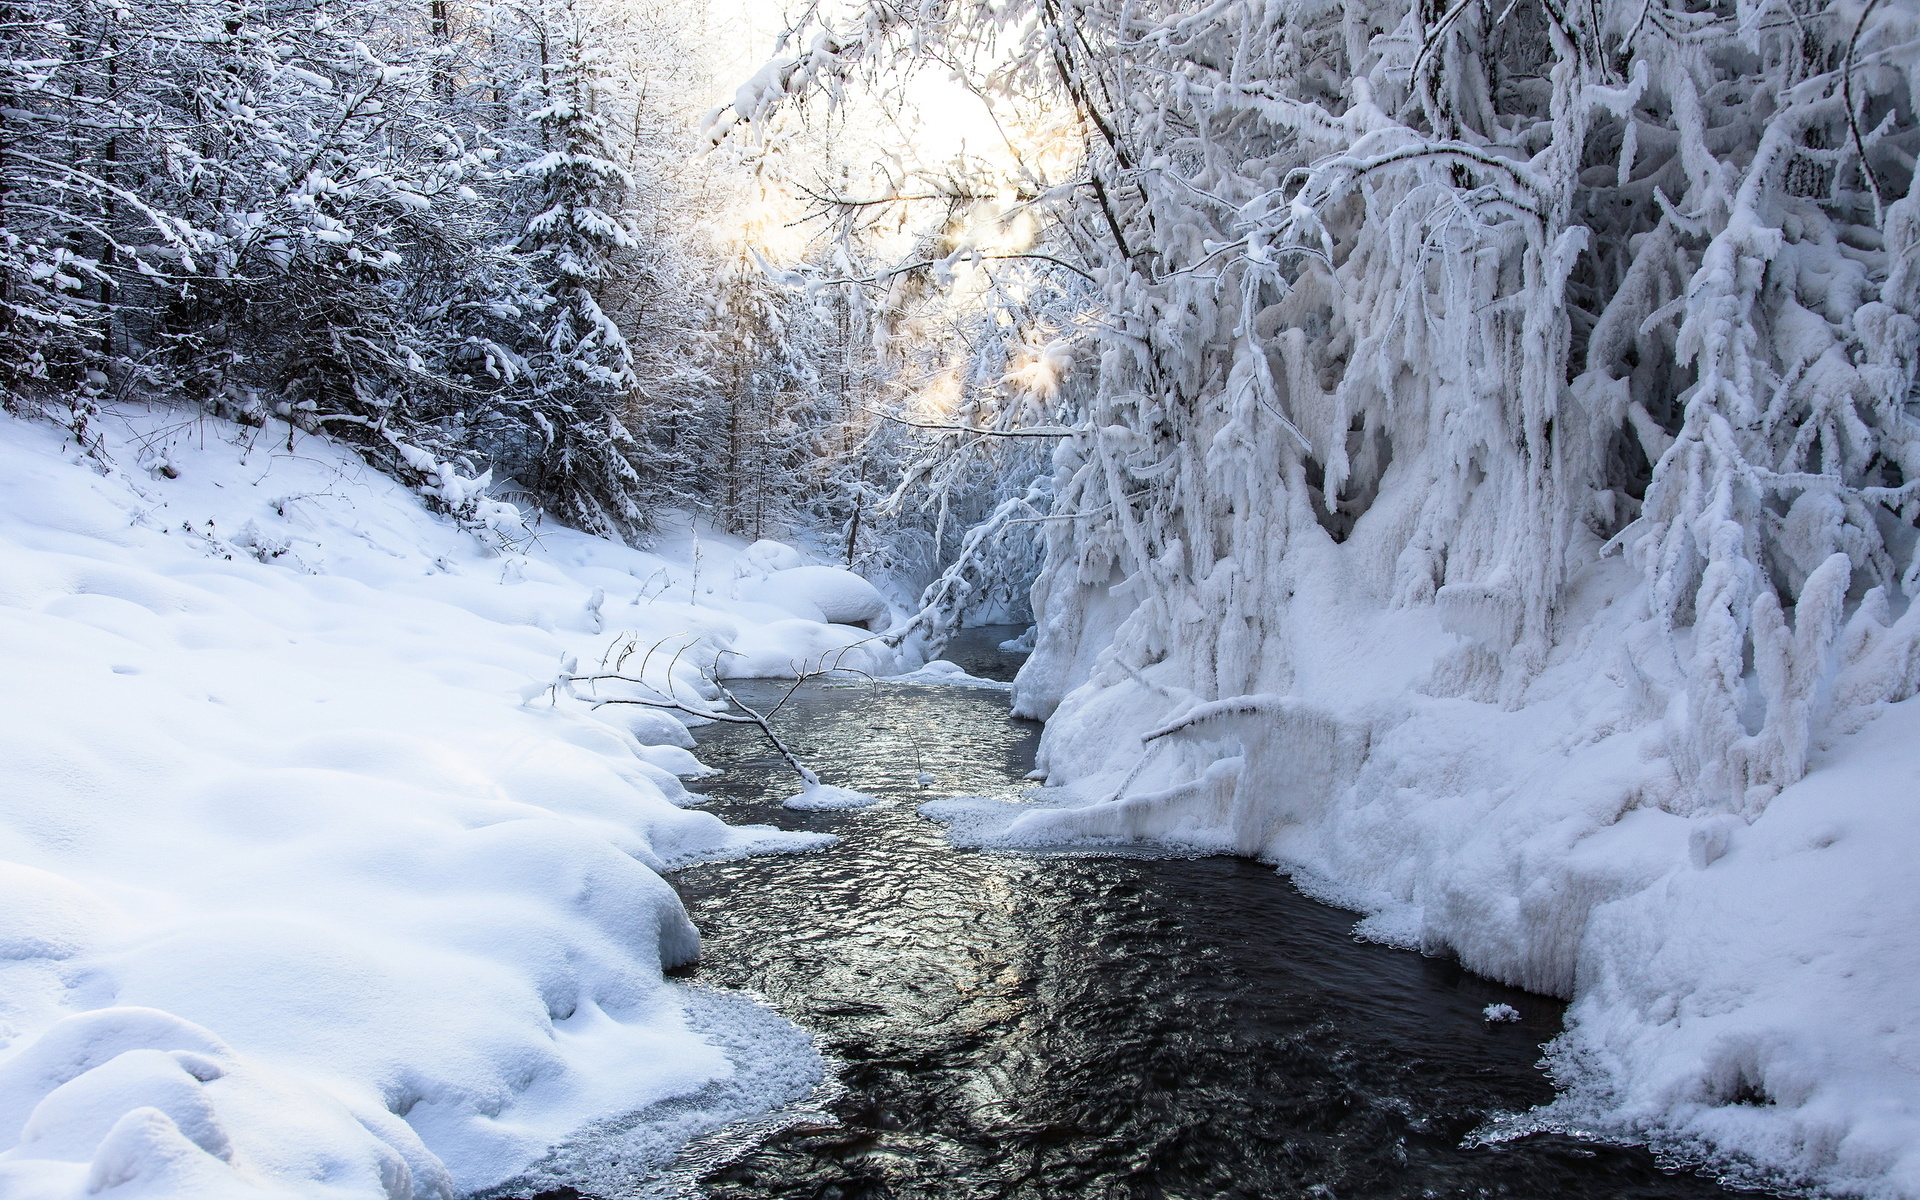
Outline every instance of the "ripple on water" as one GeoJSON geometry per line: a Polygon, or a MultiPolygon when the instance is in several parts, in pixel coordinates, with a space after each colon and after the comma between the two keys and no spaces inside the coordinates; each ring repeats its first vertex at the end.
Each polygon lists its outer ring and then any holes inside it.
{"type": "MultiPolygon", "coordinates": [[[[944,795],[1018,796],[1039,727],[1009,719],[1005,694],[975,689],[888,686],[804,688],[781,716],[783,732],[827,779],[895,802],[867,812],[794,813],[777,806],[794,787],[782,764],[736,725],[702,729],[702,757],[725,772],[706,786],[728,819],[839,833],[843,841],[825,853],[704,865],[681,872],[676,882],[706,942],[695,979],[755,991],[807,1029],[840,1064],[844,1089],[826,1103],[835,1124],[812,1121],[779,1132],[705,1176],[701,1188],[715,1200],[775,1197],[837,1198],[1480,1197],[1692,1198],[1729,1195],[1710,1179],[1663,1171],[1647,1153],[1551,1136],[1470,1149],[1461,1140],[1491,1113],[1525,1108],[1549,1098],[1537,1047],[1560,1029],[1560,1004],[1471,976],[1452,963],[1354,940],[1354,915],[1307,900],[1271,869],[1245,860],[1034,857],[956,851],[914,805],[944,795]],[[1517,1024],[1487,1024],[1482,1008],[1509,1003],[1523,1015],[1517,1024]]],[[[991,654],[973,651],[966,667],[979,675],[991,654]]]]}

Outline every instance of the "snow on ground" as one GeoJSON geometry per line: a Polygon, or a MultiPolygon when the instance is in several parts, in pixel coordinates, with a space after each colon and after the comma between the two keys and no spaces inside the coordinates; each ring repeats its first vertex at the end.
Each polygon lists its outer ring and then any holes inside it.
{"type": "Polygon", "coordinates": [[[1920,854],[1920,698],[1888,704],[1875,672],[1907,669],[1884,602],[1868,596],[1841,636],[1820,691],[1812,771],[1747,819],[1701,806],[1676,774],[1673,747],[1687,726],[1677,669],[1629,566],[1593,556],[1563,619],[1574,631],[1516,704],[1470,698],[1476,647],[1472,627],[1430,607],[1392,607],[1355,556],[1365,526],[1344,547],[1328,542],[1292,575],[1291,619],[1271,621],[1264,654],[1289,665],[1287,690],[1206,702],[1170,683],[1172,663],[1125,667],[1109,644],[1127,609],[1080,614],[1104,630],[1068,655],[1036,656],[1018,680],[1015,708],[1061,696],[1043,737],[1039,761],[1049,785],[1017,803],[963,797],[922,807],[964,845],[1043,848],[1151,845],[1254,856],[1280,865],[1313,895],[1369,914],[1357,931],[1382,942],[1458,957],[1483,975],[1574,1000],[1550,1063],[1565,1091],[1558,1103],[1504,1129],[1577,1128],[1696,1154],[1761,1183],[1820,1185],[1848,1195],[1920,1198],[1920,893],[1911,882],[1920,854]]]}
{"type": "MultiPolygon", "coordinates": [[[[860,629],[798,618],[777,605],[731,598],[797,563],[791,549],[682,532],[648,554],[550,525],[501,548],[426,512],[415,495],[322,439],[131,408],[106,415],[106,468],[46,426],[4,419],[0,443],[0,1196],[31,1200],[88,1195],[438,1197],[484,1189],[516,1176],[570,1135],[661,1104],[652,1140],[626,1120],[626,1143],[658,1158],[700,1127],[789,1100],[819,1075],[806,1040],[753,1006],[664,983],[661,970],[697,956],[699,938],[659,871],[696,860],[821,847],[831,838],[726,824],[697,810],[678,776],[700,774],[684,723],[655,708],[597,701],[672,693],[699,708],[717,675],[791,674],[831,655],[871,672],[901,667],[860,629]]],[[[835,596],[873,604],[845,579],[835,596]]]]}

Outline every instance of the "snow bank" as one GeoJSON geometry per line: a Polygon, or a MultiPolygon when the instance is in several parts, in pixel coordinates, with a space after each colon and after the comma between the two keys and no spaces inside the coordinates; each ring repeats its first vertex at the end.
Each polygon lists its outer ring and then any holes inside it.
{"type": "Polygon", "coordinates": [[[1858,733],[1840,740],[1803,781],[1784,790],[1750,826],[1737,820],[1687,822],[1686,865],[1664,872],[1657,882],[1594,908],[1580,952],[1573,1035],[1555,1048],[1556,1071],[1574,1090],[1544,1118],[1572,1126],[1599,1122],[1683,1151],[1731,1147],[1754,1177],[1818,1179],[1837,1192],[1920,1196],[1920,896],[1910,882],[1920,855],[1920,698],[1896,704],[1858,733]]]}
{"type": "MultiPolygon", "coordinates": [[[[925,806],[962,844],[1009,848],[1156,846],[1253,856],[1279,864],[1314,895],[1366,913],[1361,934],[1424,952],[1452,952],[1484,975],[1575,1001],[1551,1059],[1563,1098],[1513,1129],[1563,1126],[1653,1142],[1774,1183],[1812,1181],[1851,1194],[1920,1197],[1920,902],[1908,880],[1920,846],[1920,698],[1888,704],[1886,676],[1910,660],[1912,616],[1895,621],[1877,593],[1861,600],[1839,636],[1817,687],[1811,772],[1748,817],[1703,806],[1674,763],[1686,730],[1684,684],[1631,566],[1590,553],[1561,617],[1579,635],[1557,646],[1523,693],[1500,704],[1472,676],[1485,625],[1443,605],[1395,607],[1379,583],[1366,520],[1344,546],[1295,527],[1287,611],[1270,616],[1255,650],[1271,689],[1207,701],[1181,685],[1192,658],[1126,663],[1150,619],[1103,588],[1042,618],[1103,630],[1092,644],[1062,637],[1020,675],[1016,703],[1035,708],[1058,696],[1039,755],[1049,785],[1023,804],[962,799],[925,806]]],[[[1388,478],[1373,515],[1390,531],[1398,481],[1388,478]]]]}
{"type": "MultiPolygon", "coordinates": [[[[819,847],[831,838],[728,825],[688,804],[679,776],[700,774],[684,724],[655,708],[597,703],[642,685],[584,680],[634,646],[624,673],[696,700],[712,693],[699,658],[737,675],[736,643],[759,668],[853,644],[866,636],[728,599],[737,542],[683,534],[652,555],[549,526],[502,552],[426,512],[412,494],[324,441],[134,410],[107,414],[108,468],[79,457],[50,427],[0,421],[0,1188],[24,1200],[87,1195],[436,1197],[507,1182],[572,1135],[636,1112],[672,1111],[672,1136],[621,1135],[656,1161],[698,1128],[788,1100],[819,1074],[805,1039],[785,1044],[745,1002],[689,999],[660,972],[698,956],[699,938],[659,871],[695,860],[819,847]],[[740,1074],[749,1044],[767,1061],[740,1074]]],[[[868,667],[895,667],[864,646],[868,667]]]]}

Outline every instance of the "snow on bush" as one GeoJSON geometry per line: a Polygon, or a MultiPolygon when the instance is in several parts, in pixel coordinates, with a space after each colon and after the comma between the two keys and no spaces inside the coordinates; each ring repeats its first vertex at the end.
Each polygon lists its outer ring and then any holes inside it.
{"type": "MultiPolygon", "coordinates": [[[[697,957],[700,940],[659,871],[702,859],[818,847],[831,838],[727,825],[687,804],[678,776],[700,774],[684,725],[665,713],[553,685],[624,637],[697,646],[673,668],[659,655],[648,686],[713,694],[688,659],[752,640],[775,666],[780,636],[705,594],[679,550],[654,556],[549,525],[504,555],[421,507],[417,496],[320,438],[285,441],[206,419],[182,427],[169,412],[107,411],[96,426],[114,468],[76,454],[48,427],[0,417],[0,876],[0,1195],[35,1200],[91,1194],[443,1197],[508,1181],[578,1131],[694,1092],[669,1128],[640,1122],[623,1135],[636,1171],[702,1127],[793,1098],[819,1073],[805,1039],[744,1002],[718,1003],[663,982],[661,970],[697,957]]],[[[792,621],[804,646],[786,646],[786,660],[859,640],[857,632],[792,621]]],[[[735,547],[706,542],[709,574],[735,547]]]]}

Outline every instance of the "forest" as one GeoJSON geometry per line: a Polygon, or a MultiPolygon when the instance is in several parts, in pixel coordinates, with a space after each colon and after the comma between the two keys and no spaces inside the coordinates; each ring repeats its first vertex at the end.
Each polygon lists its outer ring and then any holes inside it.
{"type": "MultiPolygon", "coordinates": [[[[1446,962],[1561,1014],[1538,1038],[1547,1094],[1484,1105],[1447,1147],[1636,1146],[1655,1174],[1781,1194],[1920,1198],[1920,807],[1920,10],[1909,0],[848,0],[782,9],[731,0],[0,0],[0,630],[0,1196],[655,1196],[715,1130],[808,1127],[850,1054],[766,981],[727,974],[731,910],[690,908],[716,864],[751,861],[796,880],[904,815],[939,832],[952,864],[1096,854],[1229,857],[1265,864],[1367,943],[1446,962]],[[942,772],[969,716],[899,717],[933,694],[998,697],[1038,742],[1005,780],[942,772]],[[893,762],[806,725],[858,683],[893,762]],[[773,792],[735,811],[735,770],[765,768],[773,792]],[[738,732],[771,757],[712,775],[738,732]]],[[[1064,1167],[928,1191],[719,1191],[718,1195],[1443,1195],[1438,1174],[1239,1176],[1071,1183],[1064,1167]]],[[[1534,1010],[1495,997],[1475,1038],[1534,1010]]],[[[1602,1176],[1525,1191],[1628,1195],[1602,1176]]]]}

